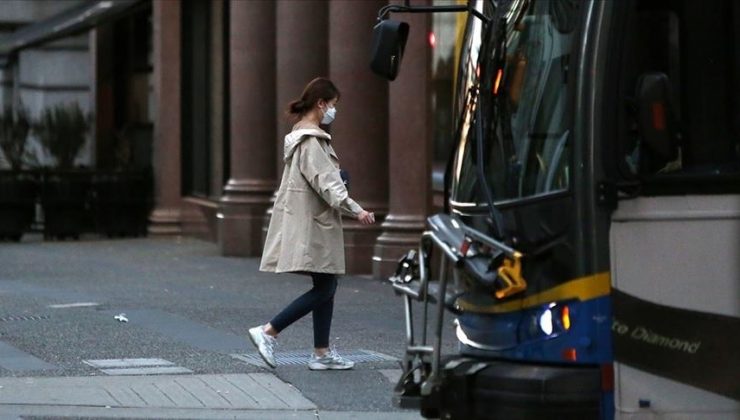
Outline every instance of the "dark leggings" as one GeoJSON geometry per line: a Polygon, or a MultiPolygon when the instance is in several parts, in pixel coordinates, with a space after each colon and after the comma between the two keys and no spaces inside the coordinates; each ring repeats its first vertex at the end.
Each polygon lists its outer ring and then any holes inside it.
{"type": "Polygon", "coordinates": [[[314,348],[329,348],[329,339],[333,310],[334,296],[337,286],[337,278],[335,274],[315,273],[310,273],[313,281],[313,288],[296,299],[272,319],[270,323],[275,330],[279,332],[309,313],[313,311],[314,348]]]}

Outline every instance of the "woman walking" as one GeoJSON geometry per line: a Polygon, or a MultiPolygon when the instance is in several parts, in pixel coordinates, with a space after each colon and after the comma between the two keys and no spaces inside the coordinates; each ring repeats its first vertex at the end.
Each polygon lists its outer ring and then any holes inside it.
{"type": "Polygon", "coordinates": [[[261,271],[280,273],[289,272],[311,275],[313,288],[296,299],[267,323],[250,329],[249,337],[266,363],[275,368],[274,350],[278,333],[310,312],[313,316],[314,351],[307,364],[310,370],[351,369],[355,363],[341,357],[328,345],[338,276],[345,273],[344,243],[341,218],[343,214],[357,219],[363,224],[374,224],[374,216],[350,198],[340,175],[338,158],[331,145],[331,136],[318,126],[331,124],[336,115],[336,104],[340,96],[339,91],[330,80],[317,77],[306,86],[300,98],[290,103],[288,111],[297,121],[290,133],[285,136],[284,153],[285,168],[272,213],[260,267],[261,271]]]}

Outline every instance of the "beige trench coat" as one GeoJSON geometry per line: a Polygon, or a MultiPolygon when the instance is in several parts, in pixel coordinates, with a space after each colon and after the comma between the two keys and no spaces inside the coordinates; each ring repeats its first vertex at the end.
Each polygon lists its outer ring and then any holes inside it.
{"type": "Polygon", "coordinates": [[[364,210],[350,197],[339,173],[339,162],[336,154],[330,144],[331,136],[320,128],[298,128],[285,137],[284,155],[285,167],[270,221],[259,271],[278,272],[312,272],[345,274],[344,243],[341,214],[356,217],[364,210]]]}

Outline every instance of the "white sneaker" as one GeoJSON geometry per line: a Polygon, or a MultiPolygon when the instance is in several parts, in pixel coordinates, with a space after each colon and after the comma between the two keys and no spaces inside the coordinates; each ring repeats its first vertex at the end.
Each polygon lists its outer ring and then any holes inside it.
{"type": "Polygon", "coordinates": [[[259,326],[249,329],[249,335],[250,339],[257,349],[260,355],[268,366],[275,368],[276,366],[276,362],[274,356],[274,348],[276,344],[276,339],[264,332],[263,326],[259,326]]]}
{"type": "Polygon", "coordinates": [[[317,356],[314,352],[309,361],[308,366],[310,370],[346,370],[354,368],[355,363],[342,357],[333,349],[332,349],[323,356],[317,356]]]}

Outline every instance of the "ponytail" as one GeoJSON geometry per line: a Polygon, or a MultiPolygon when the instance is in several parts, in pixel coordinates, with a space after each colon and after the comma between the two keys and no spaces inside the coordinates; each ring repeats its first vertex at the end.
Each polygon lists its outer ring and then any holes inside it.
{"type": "Polygon", "coordinates": [[[336,87],[329,79],[320,77],[308,83],[299,99],[294,100],[289,103],[286,112],[291,116],[295,118],[299,118],[312,109],[316,104],[320,100],[328,101],[335,98],[339,98],[340,93],[336,87]]]}
{"type": "Polygon", "coordinates": [[[302,99],[298,99],[290,102],[288,106],[287,113],[294,116],[300,116],[306,111],[305,107],[305,103],[302,99]]]}

